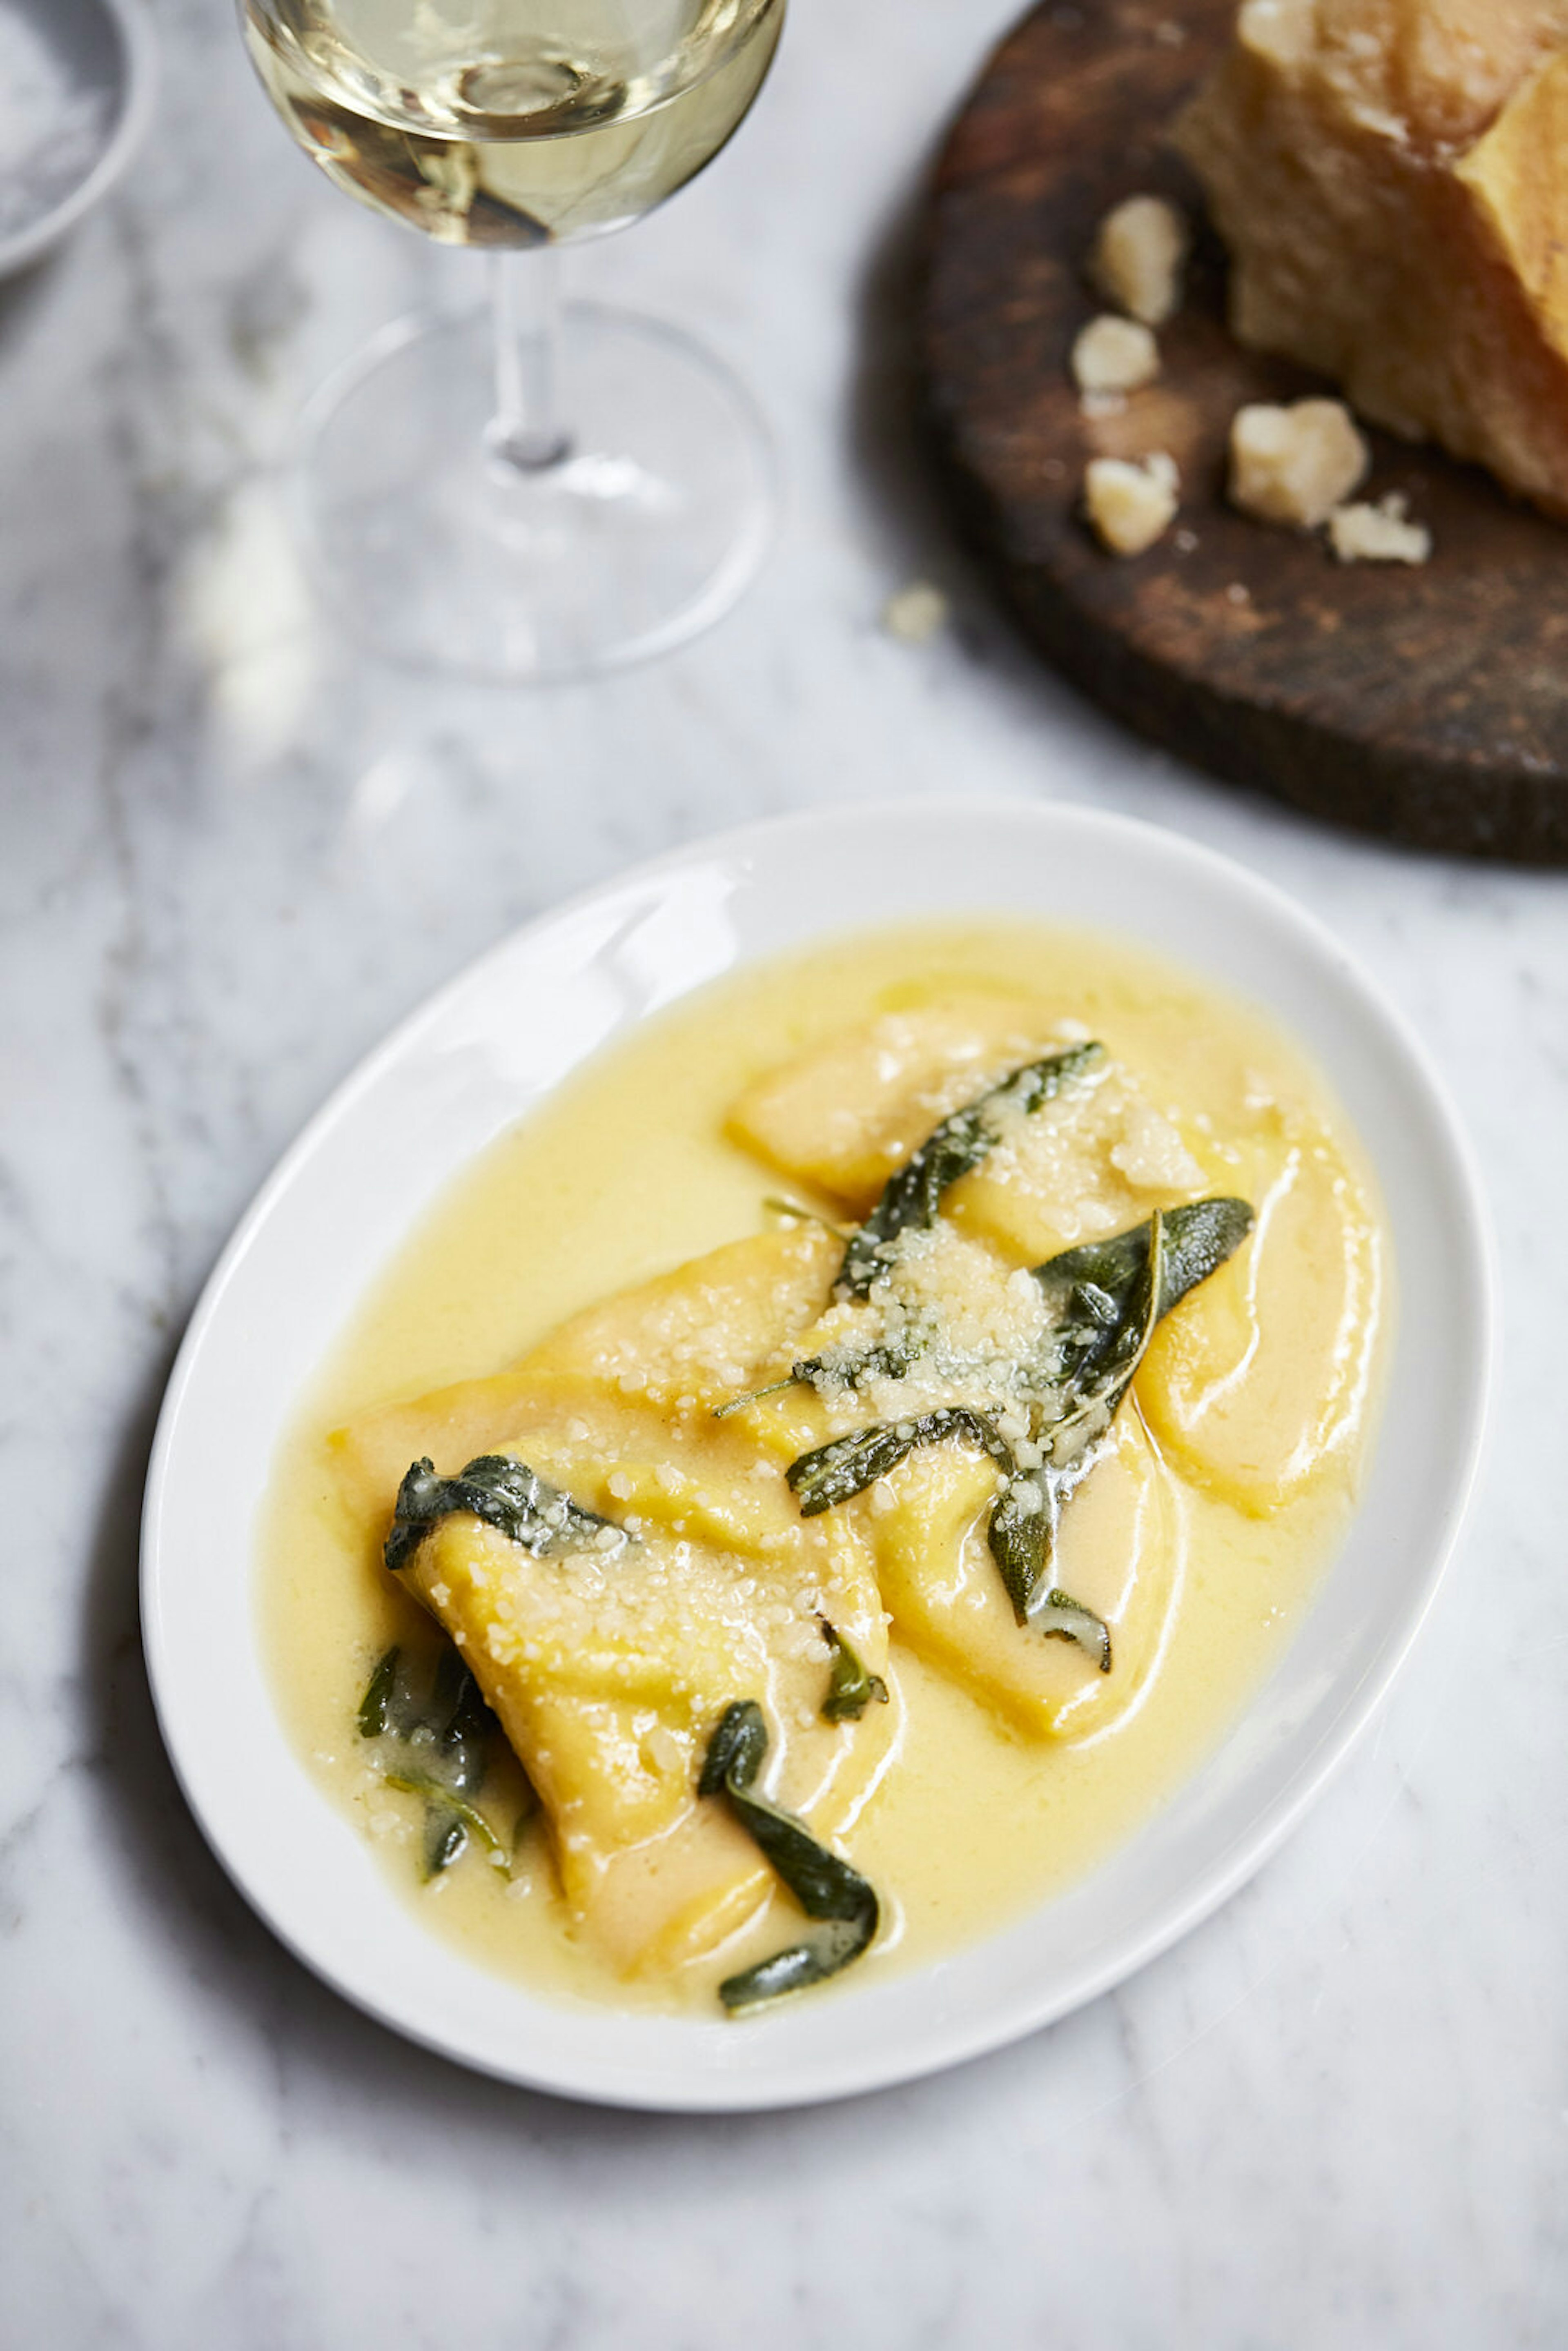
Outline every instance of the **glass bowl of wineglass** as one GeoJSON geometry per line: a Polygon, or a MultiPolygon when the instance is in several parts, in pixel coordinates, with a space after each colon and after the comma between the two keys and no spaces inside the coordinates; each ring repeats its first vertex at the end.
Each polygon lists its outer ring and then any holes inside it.
{"type": "Polygon", "coordinates": [[[777,499],[768,434],[746,391],[714,357],[669,326],[559,298],[559,246],[630,225],[692,179],[728,140],[757,96],[781,33],[786,0],[240,0],[247,47],[270,99],[303,151],[348,194],[443,244],[483,249],[489,260],[491,302],[482,313],[415,319],[388,327],[309,402],[295,464],[298,508],[314,567],[329,600],[361,635],[388,655],[480,677],[529,681],[589,674],[668,649],[719,617],[752,577],[771,534],[777,499]]]}

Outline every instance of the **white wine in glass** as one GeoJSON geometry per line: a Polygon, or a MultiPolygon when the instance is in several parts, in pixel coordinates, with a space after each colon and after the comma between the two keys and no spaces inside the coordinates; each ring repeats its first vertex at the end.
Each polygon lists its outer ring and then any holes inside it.
{"type": "Polygon", "coordinates": [[[249,49],[269,95],[302,149],[348,193],[442,243],[485,248],[492,256],[492,306],[482,319],[412,320],[389,330],[312,402],[300,464],[304,522],[326,584],[353,623],[388,652],[480,675],[538,678],[589,673],[675,644],[725,611],[753,572],[772,527],[772,465],[766,435],[745,392],[709,356],[665,327],[591,307],[559,307],[554,246],[628,225],[686,183],[724,146],[756,97],[782,29],[785,0],[241,0],[249,49]]]}

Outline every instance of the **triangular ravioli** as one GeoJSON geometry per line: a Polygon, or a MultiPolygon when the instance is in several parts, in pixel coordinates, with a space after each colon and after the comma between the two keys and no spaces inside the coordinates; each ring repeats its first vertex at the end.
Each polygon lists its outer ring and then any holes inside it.
{"type": "Polygon", "coordinates": [[[769,1893],[772,1878],[723,1808],[695,1793],[706,1741],[727,1703],[757,1698],[775,1736],[770,1792],[826,1838],[844,1828],[873,1784],[896,1735],[897,1706],[876,1703],[857,1721],[828,1722],[821,1713],[832,1655],[823,1620],[882,1676],[888,1645],[870,1551],[849,1520],[800,1520],[771,1451],[743,1414],[716,1419],[712,1405],[771,1363],[819,1305],[834,1256],[832,1238],[807,1228],[736,1244],[575,1318],[509,1373],[367,1415],[333,1439],[344,1490],[367,1525],[384,1533],[397,1482],[412,1460],[427,1456],[445,1476],[479,1453],[512,1454],[591,1510],[632,1531],[632,1541],[539,1558],[470,1515],[451,1516],[425,1538],[402,1578],[456,1641],[541,1798],[567,1898],[586,1928],[622,1967],[664,1967],[701,1954],[746,1921],[769,1893]]]}

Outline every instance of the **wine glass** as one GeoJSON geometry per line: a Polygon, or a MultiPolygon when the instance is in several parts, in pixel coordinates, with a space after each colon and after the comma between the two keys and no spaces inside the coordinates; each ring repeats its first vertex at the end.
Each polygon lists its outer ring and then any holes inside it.
{"type": "Polygon", "coordinates": [[[300,146],[345,192],[442,243],[486,249],[492,286],[488,310],[455,319],[434,315],[390,327],[317,394],[307,411],[296,478],[306,537],[329,595],[363,636],[394,655],[480,676],[536,680],[593,673],[675,645],[720,615],[751,578],[770,535],[776,502],[769,441],[748,396],[716,360],[667,326],[593,305],[560,305],[557,246],[627,225],[685,183],[723,147],[757,95],[781,32],[786,0],[240,0],[248,48],[270,98],[300,146]]]}

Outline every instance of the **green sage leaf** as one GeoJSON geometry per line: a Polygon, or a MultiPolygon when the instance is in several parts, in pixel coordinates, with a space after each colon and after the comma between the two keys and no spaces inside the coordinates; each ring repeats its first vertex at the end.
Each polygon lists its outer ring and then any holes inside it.
{"type": "MultiPolygon", "coordinates": [[[[383,1555],[386,1567],[395,1573],[410,1565],[426,1534],[447,1515],[471,1512],[537,1557],[559,1554],[595,1542],[614,1522],[589,1510],[512,1457],[493,1455],[475,1458],[455,1478],[438,1478],[428,1457],[413,1464],[402,1481],[383,1555]]],[[[627,1540],[623,1529],[613,1528],[620,1541],[627,1540]]]]}
{"type": "Polygon", "coordinates": [[[858,1356],[846,1356],[842,1362],[821,1357],[803,1359],[792,1364],[788,1375],[759,1389],[739,1395],[713,1408],[713,1418],[723,1419],[748,1405],[796,1385],[826,1378],[845,1388],[857,1389],[869,1379],[879,1377],[904,1378],[917,1358],[917,1348],[907,1340],[896,1343],[874,1345],[858,1356]]]}
{"type": "MultiPolygon", "coordinates": [[[[468,1844],[468,1831],[460,1813],[445,1802],[426,1801],[422,1847],[422,1876],[427,1884],[461,1858],[468,1844]]],[[[413,1788],[416,1783],[389,1780],[389,1784],[413,1788]]]]}
{"type": "Polygon", "coordinates": [[[395,1645],[387,1650],[377,1663],[360,1704],[357,1719],[360,1736],[369,1739],[382,1735],[388,1729],[389,1714],[397,1686],[402,1650],[395,1645]]]}
{"type": "Polygon", "coordinates": [[[1031,1600],[1047,1578],[1062,1497],[1058,1489],[1040,1478],[1019,1475],[1009,1480],[993,1506],[988,1527],[988,1543],[1019,1625],[1026,1622],[1031,1600]]]}
{"type": "Polygon", "coordinates": [[[1094,1447],[1112,1422],[1155,1326],[1164,1266],[1164,1219],[1155,1212],[1134,1257],[1132,1273],[1114,1294],[1089,1280],[1071,1284],[1064,1321],[1055,1335],[1048,1373],[1052,1403],[1038,1405],[1030,1416],[1033,1443],[1044,1458],[1026,1471],[1016,1468],[992,1509],[987,1539],[1019,1625],[1030,1624],[1047,1587],[1061,1511],[1092,1463],[1094,1447]]]}
{"type": "Polygon", "coordinates": [[[822,1923],[827,1930],[722,1981],[718,1996],[731,2013],[826,1980],[852,1963],[871,1943],[879,1924],[880,1907],[873,1888],[851,1865],[816,1841],[801,1820],[756,1795],[753,1787],[768,1750],[768,1732],[761,1708],[755,1700],[737,1700],[728,1705],[711,1739],[698,1782],[701,1797],[723,1795],[738,1823],[752,1838],[785,1886],[810,1918],[822,1923]]]}
{"type": "Polygon", "coordinates": [[[502,1840],[482,1812],[433,1774],[414,1769],[384,1771],[385,1784],[402,1792],[419,1795],[426,1800],[426,1877],[433,1876],[458,1857],[471,1833],[490,1855],[504,1860],[507,1853],[502,1840]],[[448,1823],[454,1823],[463,1834],[454,1841],[448,1823]],[[445,1857],[433,1861],[432,1853],[444,1849],[445,1857]]]}
{"type": "Polygon", "coordinates": [[[1061,1513],[1127,1391],[1159,1320],[1230,1256],[1250,1231],[1254,1213],[1243,1199],[1217,1196],[1155,1215],[1122,1235],[1061,1253],[1033,1271],[1053,1310],[1051,1337],[1040,1362],[1019,1367],[1020,1386],[1030,1395],[1030,1441],[1044,1459],[1024,1470],[989,1416],[967,1407],[952,1407],[849,1433],[800,1458],[786,1473],[804,1515],[815,1515],[868,1488],[920,1445],[956,1439],[979,1445],[1004,1470],[1006,1481],[991,1510],[988,1541],[1019,1623],[1081,1640],[1108,1671],[1109,1631],[1074,1602],[1072,1622],[1043,1623],[1042,1613],[1055,1605],[1050,1570],[1061,1513]]]}
{"type": "Polygon", "coordinates": [[[1113,1656],[1110,1630],[1102,1618],[1057,1587],[1030,1610],[1028,1620],[1030,1627],[1046,1636],[1071,1640],[1085,1650],[1103,1675],[1112,1671],[1113,1656]]]}
{"type": "Polygon", "coordinates": [[[1102,1045],[1089,1041],[1021,1067],[974,1102],[941,1122],[919,1150],[890,1179],[869,1218],[851,1238],[833,1290],[837,1299],[865,1298],[888,1259],[892,1245],[904,1230],[928,1230],[936,1222],[944,1192],[981,1163],[998,1142],[1005,1116],[1015,1110],[1030,1115],[1058,1095],[1065,1083],[1091,1068],[1104,1055],[1102,1045]]]}
{"type": "MultiPolygon", "coordinates": [[[[1215,1196],[1164,1212],[1165,1250],[1157,1315],[1162,1318],[1228,1258],[1249,1235],[1254,1219],[1251,1206],[1240,1197],[1215,1196]]],[[[1130,1287],[1146,1257],[1151,1228],[1147,1221],[1116,1237],[1069,1249],[1034,1269],[1034,1279],[1064,1307],[1075,1290],[1091,1290],[1115,1301],[1130,1287]]]]}
{"type": "Polygon", "coordinates": [[[483,1783],[499,1726],[455,1646],[444,1643],[428,1674],[419,1675],[395,1645],[379,1660],[357,1712],[360,1735],[379,1746],[377,1767],[387,1785],[424,1798],[423,1874],[428,1881],[459,1859],[472,1834],[494,1855],[500,1853],[500,1839],[473,1801],[483,1783]]]}
{"type": "Polygon", "coordinates": [[[869,1702],[889,1703],[889,1690],[883,1678],[870,1672],[852,1646],[826,1617],[818,1617],[821,1630],[832,1651],[828,1691],[821,1709],[823,1718],[833,1722],[859,1719],[869,1702]]]}
{"type": "Polygon", "coordinates": [[[1010,1471],[1014,1464],[1011,1452],[987,1416],[967,1407],[943,1408],[904,1421],[879,1424],[833,1440],[798,1458],[786,1471],[787,1480],[797,1498],[803,1516],[816,1515],[863,1490],[894,1469],[915,1448],[953,1439],[975,1445],[1010,1471]]]}

